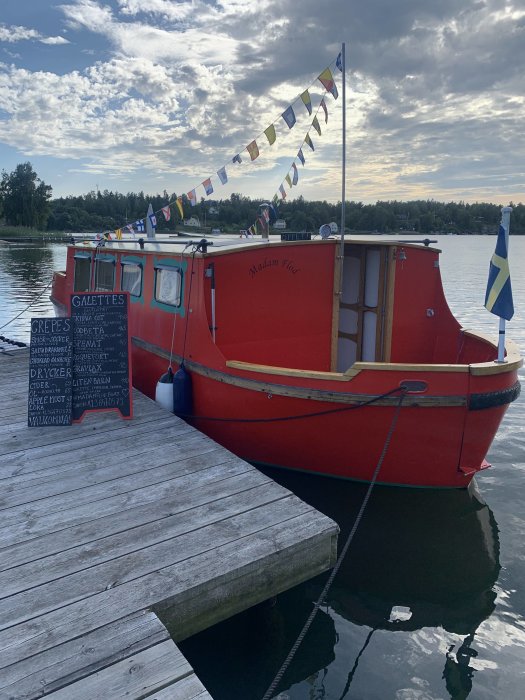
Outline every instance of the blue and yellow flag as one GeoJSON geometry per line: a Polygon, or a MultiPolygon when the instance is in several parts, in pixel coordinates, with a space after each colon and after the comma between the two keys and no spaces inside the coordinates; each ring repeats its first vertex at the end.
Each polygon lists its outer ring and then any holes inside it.
{"type": "Polygon", "coordinates": [[[508,253],[504,226],[500,225],[497,239],[496,248],[490,263],[489,274],[485,300],[485,307],[492,313],[506,320],[510,320],[514,313],[513,301],[509,267],[508,262],[508,253]]]}

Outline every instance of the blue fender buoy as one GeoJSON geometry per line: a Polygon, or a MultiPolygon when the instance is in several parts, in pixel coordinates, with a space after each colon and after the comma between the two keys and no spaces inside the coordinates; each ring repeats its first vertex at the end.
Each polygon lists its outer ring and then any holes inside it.
{"type": "Polygon", "coordinates": [[[167,372],[162,375],[157,382],[155,396],[155,401],[161,406],[169,411],[173,412],[173,382],[174,374],[171,365],[167,372]]]}
{"type": "Polygon", "coordinates": [[[191,415],[192,411],[192,385],[191,376],[182,363],[180,367],[174,375],[173,380],[173,411],[176,415],[180,415],[183,417],[191,415]]]}

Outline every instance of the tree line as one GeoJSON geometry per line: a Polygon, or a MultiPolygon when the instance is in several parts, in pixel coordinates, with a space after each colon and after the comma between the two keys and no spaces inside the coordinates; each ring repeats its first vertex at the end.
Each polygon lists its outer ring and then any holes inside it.
{"type": "MultiPolygon", "coordinates": [[[[29,162],[17,166],[11,174],[3,170],[0,185],[0,218],[8,225],[29,227],[40,231],[57,232],[93,232],[115,230],[145,217],[150,203],[157,214],[157,231],[172,230],[182,224],[176,205],[172,206],[171,220],[167,223],[160,211],[169,202],[174,202],[178,194],[165,191],[161,194],[148,195],[143,192],[124,194],[107,190],[90,192],[83,195],[52,198],[52,188],[40,180],[29,162]]],[[[407,201],[378,201],[374,204],[350,201],[345,204],[346,230],[380,233],[401,232],[426,234],[439,233],[496,233],[501,216],[501,206],[489,203],[440,202],[431,199],[407,201]]],[[[264,199],[253,199],[237,194],[218,200],[203,199],[193,207],[183,193],[182,198],[185,217],[197,216],[204,227],[236,232],[255,223],[264,199]]],[[[340,225],[341,204],[322,201],[308,201],[301,196],[295,199],[281,201],[276,206],[278,218],[285,220],[287,230],[317,232],[321,225],[333,221],[340,225]]],[[[525,204],[510,204],[513,208],[511,219],[511,233],[525,235],[525,204]]]]}

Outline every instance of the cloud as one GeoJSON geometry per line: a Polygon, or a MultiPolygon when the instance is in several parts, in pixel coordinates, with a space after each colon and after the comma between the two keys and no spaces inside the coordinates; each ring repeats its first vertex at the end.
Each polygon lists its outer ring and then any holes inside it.
{"type": "MultiPolygon", "coordinates": [[[[472,194],[524,189],[521,126],[524,109],[523,68],[525,61],[525,11],[519,0],[442,0],[439,4],[414,0],[323,0],[261,0],[256,3],[232,0],[211,3],[200,0],[116,0],[112,4],[91,0],[68,1],[58,8],[73,50],[85,58],[81,70],[64,69],[63,74],[0,65],[0,107],[3,111],[2,140],[25,154],[79,159],[79,169],[116,176],[142,172],[150,178],[165,175],[189,179],[188,188],[231,160],[231,156],[256,137],[262,148],[259,160],[231,172],[252,180],[253,173],[271,176],[274,189],[287,173],[309,125],[304,108],[297,110],[301,120],[292,131],[283,127],[272,150],[261,133],[310,84],[316,105],[323,91],[315,77],[336,58],[342,37],[346,42],[348,108],[347,121],[349,197],[359,199],[447,194],[457,187],[464,191],[471,175],[472,194]],[[501,168],[506,156],[510,174],[501,168]]],[[[307,155],[307,167],[301,171],[299,195],[338,199],[341,103],[328,96],[329,122],[320,138],[312,133],[317,152],[307,155]]],[[[69,42],[60,36],[48,37],[31,28],[0,25],[0,41],[12,43],[27,40],[57,45],[69,42]]]]}
{"type": "Polygon", "coordinates": [[[70,42],[62,36],[48,37],[44,36],[38,31],[21,26],[8,26],[4,24],[0,24],[0,42],[15,43],[27,40],[36,40],[46,44],[66,44],[70,42]]]}
{"type": "Polygon", "coordinates": [[[58,45],[67,44],[71,43],[65,38],[61,36],[57,36],[55,37],[50,37],[40,38],[41,43],[42,43],[50,45],[58,45]]]}

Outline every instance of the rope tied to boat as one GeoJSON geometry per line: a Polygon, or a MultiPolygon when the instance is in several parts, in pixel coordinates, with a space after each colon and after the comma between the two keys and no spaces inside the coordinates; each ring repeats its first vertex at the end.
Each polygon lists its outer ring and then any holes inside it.
{"type": "Polygon", "coordinates": [[[367,490],[351,530],[338,558],[322,591],[303,627],[271,684],[261,700],[269,700],[273,697],[274,693],[308,631],[319,609],[323,603],[339,570],[361,521],[365,510],[376,482],[397,424],[404,398],[408,392],[402,385],[396,390],[401,392],[380,456],[367,490]]]}
{"type": "Polygon", "coordinates": [[[18,319],[23,314],[36,302],[37,302],[46,291],[52,283],[53,279],[51,279],[37,297],[31,301],[29,305],[27,306],[21,311],[1,326],[0,325],[0,330],[11,324],[14,320],[18,319]]]}
{"type": "Polygon", "coordinates": [[[277,417],[263,418],[230,418],[215,416],[205,416],[186,413],[176,413],[177,416],[185,420],[202,420],[218,422],[257,423],[267,423],[280,422],[305,419],[334,414],[354,410],[368,406],[400,392],[404,395],[410,392],[402,385],[384,393],[353,405],[345,406],[308,413],[277,417]]]}
{"type": "Polygon", "coordinates": [[[19,347],[27,347],[26,343],[21,341],[17,341],[6,337],[2,335],[0,335],[0,341],[7,343],[7,344],[19,347]]]}

